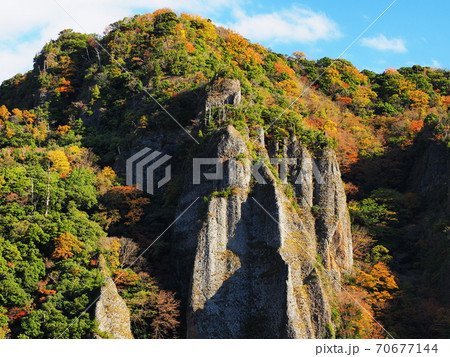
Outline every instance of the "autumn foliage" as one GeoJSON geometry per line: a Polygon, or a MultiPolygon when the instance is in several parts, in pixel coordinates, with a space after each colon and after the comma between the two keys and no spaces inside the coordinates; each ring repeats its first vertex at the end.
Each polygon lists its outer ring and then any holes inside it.
{"type": "Polygon", "coordinates": [[[76,237],[70,233],[64,233],[57,237],[54,241],[55,247],[54,251],[52,255],[53,258],[62,259],[67,259],[72,257],[76,254],[82,252],[83,243],[79,241],[77,237],[76,237]]]}
{"type": "Polygon", "coordinates": [[[151,325],[153,332],[153,338],[165,338],[172,337],[176,336],[176,331],[179,324],[179,303],[172,292],[168,291],[161,290],[157,298],[156,309],[156,316],[153,321],[151,325]]]}

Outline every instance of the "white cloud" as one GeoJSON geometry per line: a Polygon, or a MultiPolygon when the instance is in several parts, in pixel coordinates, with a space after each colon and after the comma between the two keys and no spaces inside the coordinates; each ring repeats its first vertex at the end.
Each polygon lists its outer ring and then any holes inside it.
{"type": "Polygon", "coordinates": [[[0,82],[15,75],[31,69],[33,58],[49,40],[56,38],[61,30],[70,28],[78,32],[102,34],[108,25],[125,17],[133,15],[137,12],[151,12],[160,8],[170,8],[178,12],[198,13],[205,17],[223,19],[225,13],[231,20],[226,25],[254,41],[263,41],[267,44],[274,42],[288,42],[309,43],[319,40],[336,38],[340,36],[337,24],[323,14],[299,7],[285,8],[271,14],[248,15],[245,11],[253,4],[247,0],[238,0],[234,1],[224,0],[119,0],[22,0],[20,1],[2,1],[0,6],[2,17],[0,24],[0,82]],[[67,13],[57,4],[59,3],[66,9],[67,13]]]}
{"type": "Polygon", "coordinates": [[[441,64],[436,60],[433,59],[432,62],[431,67],[434,68],[443,68],[441,64]]]}
{"type": "MultiPolygon", "coordinates": [[[[48,41],[56,38],[61,30],[70,28],[79,32],[95,33],[102,34],[108,25],[125,17],[134,15],[138,11],[146,11],[150,12],[160,8],[171,8],[175,11],[184,11],[192,13],[200,13],[204,16],[208,16],[221,8],[230,7],[230,2],[226,0],[193,0],[189,1],[181,0],[81,0],[74,1],[69,0],[23,0],[19,1],[2,1],[0,8],[2,15],[2,21],[0,21],[0,82],[13,76],[31,69],[34,55],[39,52],[48,41]],[[67,13],[57,4],[59,3],[66,9],[67,13]]],[[[233,7],[238,2],[234,2],[233,7]]]]}
{"type": "Polygon", "coordinates": [[[324,14],[315,12],[311,10],[293,6],[292,8],[286,9],[282,9],[277,12],[266,14],[247,15],[241,10],[235,11],[237,20],[226,25],[253,41],[291,42],[304,43],[309,43],[321,40],[327,40],[337,38],[342,36],[338,29],[337,24],[330,19],[324,14]]]}
{"type": "Polygon", "coordinates": [[[399,38],[394,38],[390,39],[386,38],[383,34],[378,34],[380,35],[370,38],[363,38],[361,41],[361,45],[367,47],[375,49],[382,51],[391,51],[399,53],[402,53],[407,51],[405,44],[403,40],[399,38]]]}

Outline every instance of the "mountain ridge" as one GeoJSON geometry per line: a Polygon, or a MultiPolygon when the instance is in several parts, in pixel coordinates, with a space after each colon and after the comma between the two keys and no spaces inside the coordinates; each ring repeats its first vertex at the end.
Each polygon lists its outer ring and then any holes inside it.
{"type": "MultiPolygon", "coordinates": [[[[269,206],[283,201],[277,214],[291,216],[289,210],[304,212],[306,230],[317,239],[320,264],[337,277],[350,295],[337,288],[334,294],[324,290],[328,278],[316,271],[310,279],[323,315],[318,324],[302,320],[293,312],[300,307],[293,291],[303,285],[290,273],[284,276],[285,306],[266,314],[286,323],[278,330],[263,329],[268,322],[252,313],[240,322],[233,309],[223,321],[241,326],[237,337],[382,337],[386,335],[373,320],[374,316],[396,335],[407,336],[420,330],[419,324],[409,333],[401,317],[398,324],[389,317],[389,310],[400,316],[412,308],[410,300],[420,295],[428,315],[417,318],[427,326],[432,325],[427,316],[438,316],[449,307],[445,299],[410,288],[394,275],[397,270],[402,277],[402,261],[417,261],[432,272],[445,268],[421,259],[413,244],[424,244],[420,233],[407,233],[411,240],[399,239],[414,224],[419,231],[431,227],[426,249],[445,251],[446,216],[432,216],[428,205],[446,206],[438,195],[427,203],[426,194],[414,186],[405,186],[407,176],[424,170],[417,153],[421,147],[440,147],[444,161],[448,151],[450,71],[418,66],[388,70],[381,74],[357,70],[348,60],[323,58],[314,62],[298,51],[289,57],[275,53],[203,18],[162,9],[151,14],[137,15],[112,24],[104,36],[84,35],[65,29],[36,56],[33,70],[3,82],[0,88],[0,205],[2,209],[0,263],[2,277],[7,283],[0,293],[0,319],[3,335],[15,337],[54,337],[76,320],[66,337],[101,336],[91,315],[77,316],[104,284],[98,272],[98,256],[105,255],[111,274],[130,310],[132,331],[136,338],[185,336],[224,337],[215,327],[215,309],[197,313],[205,303],[189,286],[213,294],[208,284],[219,284],[214,274],[203,276],[199,265],[212,259],[203,248],[191,256],[192,271],[180,271],[193,277],[175,278],[170,271],[179,241],[176,232],[184,227],[177,225],[166,241],[157,242],[151,255],[137,260],[137,266],[130,266],[134,258],[158,237],[179,213],[192,158],[202,154],[203,145],[216,151],[233,145],[233,131],[242,142],[236,157],[254,162],[261,158],[295,156],[307,169],[305,186],[279,183],[279,167],[265,163],[263,170],[272,183],[269,206]],[[174,157],[174,179],[154,197],[124,185],[125,160],[145,146],[174,157]],[[325,190],[312,181],[312,159],[331,185],[325,190]],[[74,271],[83,277],[75,293],[69,290],[74,271]],[[352,265],[351,244],[354,251],[353,273],[341,274],[337,267],[352,265]],[[43,322],[50,311],[58,318],[50,323],[43,322]],[[345,194],[349,197],[350,220],[346,215],[345,194]],[[190,285],[195,276],[201,276],[201,285],[190,285]],[[228,139],[218,143],[221,133],[228,133],[228,139]],[[190,134],[180,129],[174,117],[190,134]]],[[[198,191],[207,212],[217,211],[219,220],[227,222],[227,210],[234,217],[237,196],[244,202],[244,192],[233,193],[233,186],[198,191]],[[230,208],[221,207],[230,200],[230,208]]],[[[249,254],[215,248],[229,266],[218,271],[228,280],[240,269],[249,271],[249,254]]],[[[189,238],[204,245],[218,243],[213,239],[228,241],[229,237],[213,228],[212,217],[207,217],[204,230],[195,228],[189,238]]],[[[448,193],[448,172],[437,181],[438,190],[448,193]]],[[[293,269],[284,254],[272,252],[274,259],[293,269]]],[[[254,204],[242,208],[246,216],[261,208],[254,204]]],[[[247,278],[236,284],[253,285],[259,280],[247,278]]],[[[429,329],[438,337],[448,329],[429,329]]],[[[247,183],[249,167],[244,165],[243,181],[247,183]]],[[[245,244],[251,243],[251,236],[240,235],[245,244]]],[[[227,292],[221,299],[233,299],[229,286],[227,292]]],[[[280,230],[280,245],[287,244],[280,230]]],[[[311,311],[316,308],[311,298],[311,311]]]]}

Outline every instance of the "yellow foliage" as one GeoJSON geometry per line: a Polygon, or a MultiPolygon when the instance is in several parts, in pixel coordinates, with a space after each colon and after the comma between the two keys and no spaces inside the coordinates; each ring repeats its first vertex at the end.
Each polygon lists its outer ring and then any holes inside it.
{"type": "Polygon", "coordinates": [[[5,324],[0,326],[0,339],[6,339],[6,338],[11,331],[10,330],[7,324],[5,324]]]}
{"type": "Polygon", "coordinates": [[[38,128],[33,128],[33,138],[34,138],[39,142],[41,142],[45,140],[49,132],[47,123],[43,122],[40,122],[37,127],[38,128]]]}
{"type": "Polygon", "coordinates": [[[412,102],[411,106],[420,110],[420,109],[424,109],[428,106],[429,98],[428,94],[423,91],[419,90],[414,90],[409,93],[409,97],[412,102]]]}
{"type": "Polygon", "coordinates": [[[121,246],[120,241],[117,237],[116,239],[112,240],[110,244],[110,247],[111,253],[108,257],[108,261],[112,270],[114,271],[120,266],[119,255],[120,250],[121,246]]]}
{"type": "Polygon", "coordinates": [[[359,87],[353,94],[353,104],[360,108],[366,108],[371,102],[371,100],[377,97],[377,95],[374,91],[367,87],[359,87]]]}
{"type": "Polygon", "coordinates": [[[202,37],[208,41],[215,41],[217,38],[217,34],[215,26],[209,21],[197,15],[194,15],[183,13],[181,15],[182,19],[183,18],[190,21],[195,21],[197,24],[197,35],[201,37],[202,37]]]}
{"type": "Polygon", "coordinates": [[[73,156],[77,156],[81,155],[84,150],[85,149],[78,147],[80,146],[73,145],[67,149],[67,154],[73,156]]]}
{"type": "Polygon", "coordinates": [[[340,82],[341,81],[341,77],[340,73],[337,69],[333,68],[329,68],[326,73],[326,77],[328,81],[332,84],[335,84],[340,82]]]}
{"type": "Polygon", "coordinates": [[[412,82],[407,79],[400,79],[398,86],[399,93],[404,93],[415,89],[416,87],[416,85],[412,82]]]}
{"type": "Polygon", "coordinates": [[[368,77],[359,71],[356,67],[350,66],[348,65],[343,68],[343,71],[347,73],[361,83],[364,84],[368,82],[368,77]]]}
{"type": "Polygon", "coordinates": [[[337,131],[337,124],[333,121],[329,119],[325,121],[323,128],[325,130],[333,132],[337,131]]]}
{"type": "Polygon", "coordinates": [[[11,114],[8,110],[5,105],[2,105],[0,108],[0,118],[6,121],[7,120],[8,120],[11,115],[11,114]]]}
{"type": "Polygon", "coordinates": [[[280,82],[278,82],[274,85],[282,89],[286,92],[286,95],[298,97],[300,95],[300,91],[298,87],[298,85],[295,81],[291,79],[288,79],[280,82]]]}
{"type": "Polygon", "coordinates": [[[10,139],[11,138],[15,135],[15,132],[8,127],[6,127],[6,138],[10,139]]]}
{"type": "Polygon", "coordinates": [[[116,174],[114,170],[110,167],[109,168],[108,166],[103,168],[102,173],[104,176],[112,180],[116,178],[116,174]]]}
{"type": "Polygon", "coordinates": [[[145,115],[142,115],[139,120],[138,124],[138,128],[143,129],[147,128],[149,120],[148,119],[145,115]]]}
{"type": "Polygon", "coordinates": [[[52,164],[52,171],[56,171],[57,172],[61,175],[67,175],[70,173],[71,169],[69,161],[64,151],[60,150],[53,150],[48,153],[48,158],[52,164]]]}

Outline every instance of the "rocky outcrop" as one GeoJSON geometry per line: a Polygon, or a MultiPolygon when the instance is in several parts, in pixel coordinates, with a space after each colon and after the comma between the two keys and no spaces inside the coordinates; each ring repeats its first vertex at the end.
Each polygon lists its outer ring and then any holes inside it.
{"type": "Polygon", "coordinates": [[[95,306],[95,319],[98,323],[98,328],[100,332],[105,333],[108,338],[121,339],[133,339],[133,337],[130,326],[130,313],[125,302],[119,294],[116,285],[106,272],[104,258],[101,256],[100,263],[101,269],[105,277],[105,285],[100,288],[100,297],[95,306]]]}
{"type": "Polygon", "coordinates": [[[187,302],[187,336],[193,338],[328,338],[331,324],[330,302],[333,297],[333,281],[352,266],[352,250],[350,228],[345,196],[336,160],[331,150],[312,154],[300,143],[294,140],[283,145],[284,155],[297,159],[297,163],[289,167],[288,180],[294,187],[294,194],[290,193],[288,185],[280,182],[275,168],[268,164],[269,156],[261,142],[252,144],[258,148],[256,155],[264,159],[258,171],[267,184],[256,184],[252,178],[251,154],[247,147],[248,138],[229,125],[198,157],[219,157],[223,163],[223,181],[202,181],[198,186],[188,182],[180,201],[180,213],[197,199],[196,203],[176,222],[174,249],[175,264],[183,297],[187,302]]]}
{"type": "Polygon", "coordinates": [[[241,101],[241,89],[240,82],[238,79],[220,78],[212,82],[211,88],[206,99],[205,106],[205,111],[209,110],[216,107],[221,107],[226,104],[237,106],[241,101]]]}
{"type": "Polygon", "coordinates": [[[212,111],[212,109],[217,108],[222,108],[222,116],[225,117],[226,113],[225,105],[229,105],[238,106],[242,101],[240,81],[237,79],[222,78],[218,78],[212,82],[210,89],[207,94],[205,101],[205,105],[203,115],[206,120],[210,120],[212,111]]]}

